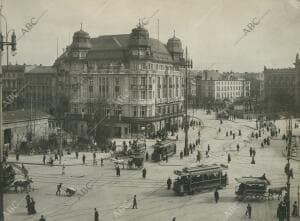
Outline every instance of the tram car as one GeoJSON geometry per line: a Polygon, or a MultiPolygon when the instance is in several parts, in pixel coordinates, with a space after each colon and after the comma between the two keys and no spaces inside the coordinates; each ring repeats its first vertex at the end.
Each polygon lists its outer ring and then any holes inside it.
{"type": "Polygon", "coordinates": [[[174,155],[175,153],[176,155],[176,143],[175,145],[174,141],[166,140],[164,141],[157,141],[156,144],[153,145],[154,150],[151,156],[151,160],[157,162],[163,160],[165,160],[167,155],[169,157],[174,155]]]}
{"type": "Polygon", "coordinates": [[[206,190],[220,189],[228,185],[228,179],[227,172],[223,171],[228,169],[228,166],[222,165],[213,164],[211,165],[201,165],[194,167],[184,168],[180,171],[175,169],[174,173],[178,176],[173,184],[173,189],[177,195],[192,194],[206,190]]]}
{"type": "Polygon", "coordinates": [[[235,178],[237,182],[235,190],[235,193],[238,199],[238,200],[251,199],[265,199],[268,197],[267,193],[267,189],[270,184],[270,181],[264,176],[259,177],[255,177],[249,176],[251,177],[247,177],[235,178]]]}

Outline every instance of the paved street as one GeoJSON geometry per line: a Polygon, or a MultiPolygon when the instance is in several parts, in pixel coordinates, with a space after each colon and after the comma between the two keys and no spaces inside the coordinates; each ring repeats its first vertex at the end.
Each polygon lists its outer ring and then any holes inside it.
{"type": "MultiPolygon", "coordinates": [[[[196,152],[180,161],[179,154],[184,142],[184,135],[182,131],[179,132],[178,151],[174,157],[170,158],[168,163],[164,162],[156,163],[146,161],[147,178],[143,179],[141,170],[121,170],[121,177],[116,177],[113,163],[108,159],[104,161],[104,167],[92,166],[92,153],[87,153],[87,165],[81,165],[81,152],[78,160],[75,159],[75,154],[65,156],[63,162],[66,166],[66,174],[61,176],[62,166],[51,167],[40,165],[42,156],[21,156],[21,160],[29,170],[29,175],[34,181],[33,185],[34,190],[31,194],[36,202],[37,215],[28,216],[26,212],[24,194],[9,193],[5,195],[6,221],[16,221],[37,220],[42,213],[48,220],[55,221],[63,220],[70,221],[93,220],[93,209],[98,208],[101,220],[136,221],[171,220],[175,216],[177,221],[183,220],[196,221],[208,219],[214,221],[227,220],[234,221],[248,219],[244,216],[248,202],[239,202],[235,197],[235,178],[243,176],[260,176],[264,173],[271,182],[271,186],[275,187],[284,186],[285,182],[284,168],[286,161],[282,154],[285,143],[280,139],[285,129],[285,121],[278,121],[276,125],[282,129],[277,138],[271,140],[271,145],[264,148],[260,148],[261,139],[270,135],[265,131],[262,138],[257,140],[250,137],[251,132],[255,130],[256,125],[254,121],[247,120],[225,121],[222,125],[214,119],[214,115],[206,115],[201,110],[194,114],[203,120],[205,126],[201,131],[201,145],[197,148],[201,150],[202,156],[201,163],[205,164],[220,163],[227,164],[227,154],[230,153],[232,160],[229,166],[229,185],[220,192],[220,202],[216,205],[213,199],[213,192],[198,193],[194,195],[188,195],[181,197],[175,195],[173,191],[166,188],[166,181],[169,176],[174,180],[175,176],[172,172],[185,166],[196,165],[196,152]],[[62,190],[61,196],[55,196],[56,187],[61,181],[65,187],[73,187],[77,189],[77,195],[68,198],[62,190]],[[249,146],[256,148],[256,164],[250,164],[249,146]],[[233,130],[237,135],[240,128],[243,136],[236,136],[235,140],[225,136],[226,131],[233,130]],[[138,209],[131,209],[133,196],[137,194],[138,209]],[[210,158],[205,158],[205,153],[208,143],[211,148],[210,158]],[[240,152],[236,151],[236,144],[240,144],[240,152]],[[220,126],[222,133],[217,133],[220,126]]],[[[279,200],[274,200],[251,201],[253,216],[252,220],[263,221],[276,220],[276,210],[279,200]]],[[[291,186],[293,201],[297,199],[297,186],[300,182],[300,162],[292,161],[295,179],[292,179],[291,186]]],[[[198,128],[190,128],[190,142],[194,142],[197,137],[198,128]]],[[[151,145],[155,141],[147,140],[147,151],[151,153],[151,145]]],[[[14,162],[14,156],[10,156],[10,160],[14,162]]],[[[100,160],[100,153],[96,156],[100,160]]]]}

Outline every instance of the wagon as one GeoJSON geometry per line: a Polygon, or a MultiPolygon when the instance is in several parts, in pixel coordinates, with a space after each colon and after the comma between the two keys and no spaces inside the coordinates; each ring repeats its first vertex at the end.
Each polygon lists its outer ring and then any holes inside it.
{"type": "Polygon", "coordinates": [[[266,199],[268,198],[267,193],[267,188],[270,184],[269,180],[264,177],[265,176],[259,177],[255,177],[249,176],[251,177],[246,177],[236,178],[237,184],[235,189],[235,193],[239,201],[240,200],[252,199],[261,200],[266,199]]]}

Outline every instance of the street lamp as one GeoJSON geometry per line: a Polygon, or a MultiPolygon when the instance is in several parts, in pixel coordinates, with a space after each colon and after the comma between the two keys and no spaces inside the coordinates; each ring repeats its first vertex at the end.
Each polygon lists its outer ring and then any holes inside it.
{"type": "MultiPolygon", "coordinates": [[[[8,36],[10,32],[15,31],[12,29],[8,30],[8,26],[6,17],[2,14],[0,14],[0,16],[4,19],[5,23],[6,37],[6,42],[8,42],[8,36]]],[[[8,50],[9,45],[6,45],[6,53],[7,65],[8,67],[9,61],[9,48],[8,50]]]]}
{"type": "Polygon", "coordinates": [[[184,152],[184,156],[185,156],[189,155],[188,140],[188,131],[189,127],[188,112],[188,69],[192,69],[193,67],[193,63],[191,59],[188,59],[188,51],[186,46],[185,55],[185,59],[182,59],[180,65],[183,68],[185,68],[185,107],[184,122],[185,140],[184,152]]]}
{"type": "Polygon", "coordinates": [[[2,89],[3,83],[2,62],[2,51],[4,51],[4,46],[6,46],[7,50],[9,45],[10,47],[11,46],[12,51],[16,51],[16,36],[14,31],[12,35],[10,43],[8,40],[8,35],[6,35],[6,41],[4,41],[4,38],[2,34],[1,27],[1,17],[5,17],[2,14],[2,4],[0,7],[0,221],[4,221],[4,188],[3,184],[4,176],[4,167],[3,146],[4,142],[3,141],[3,125],[2,104],[2,89]]]}

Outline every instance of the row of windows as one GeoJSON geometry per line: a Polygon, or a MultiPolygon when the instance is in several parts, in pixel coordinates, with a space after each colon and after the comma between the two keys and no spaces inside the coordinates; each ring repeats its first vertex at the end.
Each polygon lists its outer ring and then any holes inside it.
{"type": "Polygon", "coordinates": [[[243,83],[248,84],[249,84],[249,82],[237,81],[216,81],[216,84],[220,85],[218,84],[225,85],[242,85],[243,83]]]}

